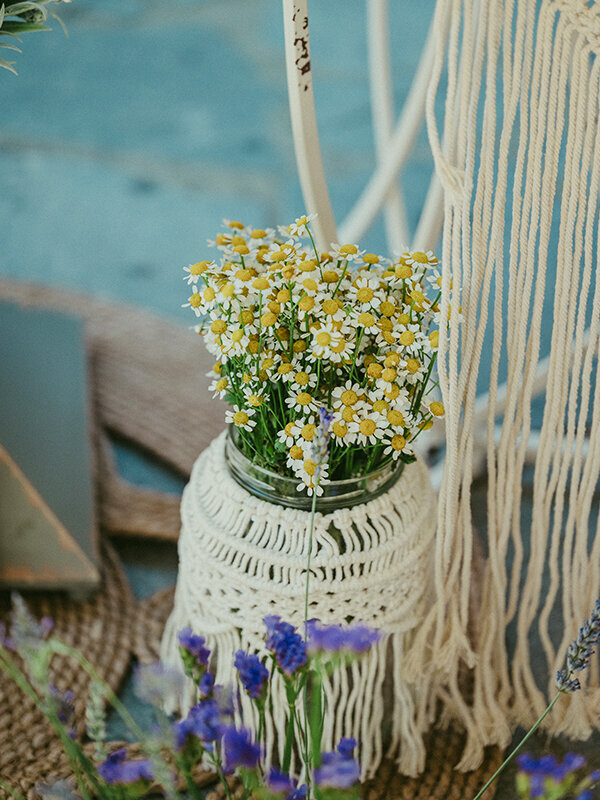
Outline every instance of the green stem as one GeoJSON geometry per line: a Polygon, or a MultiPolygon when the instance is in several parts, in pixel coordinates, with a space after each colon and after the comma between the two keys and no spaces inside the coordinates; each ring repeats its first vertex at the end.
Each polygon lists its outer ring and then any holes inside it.
{"type": "Polygon", "coordinates": [[[478,800],[501,773],[526,742],[537,729],[552,709],[556,703],[561,694],[560,690],[545,710],[523,738],[504,761],[492,776],[480,790],[472,800],[478,800]]]}

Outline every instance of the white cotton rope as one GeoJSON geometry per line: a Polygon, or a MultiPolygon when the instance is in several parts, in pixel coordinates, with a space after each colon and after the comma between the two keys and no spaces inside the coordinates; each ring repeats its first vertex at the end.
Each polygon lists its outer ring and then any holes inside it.
{"type": "MultiPolygon", "coordinates": [[[[347,669],[323,681],[327,706],[323,750],[333,750],[342,736],[354,736],[359,742],[363,777],[372,776],[386,750],[405,774],[415,775],[423,769],[425,754],[422,737],[429,719],[425,709],[436,691],[420,674],[414,681],[405,678],[404,663],[410,652],[415,632],[433,600],[431,556],[435,532],[435,498],[426,467],[419,461],[406,467],[397,482],[382,495],[358,506],[315,515],[308,616],[328,623],[352,620],[380,629],[386,637],[347,669]],[[340,548],[332,534],[336,531],[344,546],[340,548]],[[386,725],[391,731],[385,742],[382,735],[386,725]]],[[[221,434],[197,460],[181,504],[182,525],[179,543],[179,569],[174,608],[161,639],[161,661],[181,668],[177,639],[178,632],[189,625],[215,652],[216,683],[235,683],[234,654],[240,648],[264,655],[264,615],[275,614],[301,628],[303,621],[310,512],[282,507],[252,496],[230,476],[224,457],[225,434],[221,434]]],[[[283,754],[287,705],[282,681],[274,680],[275,703],[272,716],[267,720],[267,763],[283,754]]],[[[186,713],[195,700],[194,688],[189,682],[184,696],[168,698],[168,710],[186,713]]],[[[242,698],[245,725],[253,714],[248,698],[242,698]]]]}
{"type": "MultiPolygon", "coordinates": [[[[439,659],[446,658],[447,686],[440,695],[447,709],[464,720],[468,740],[459,768],[472,769],[480,764],[486,744],[508,745],[514,725],[530,726],[554,694],[554,675],[600,591],[600,521],[593,522],[592,508],[600,474],[600,373],[598,369],[600,306],[599,190],[600,180],[600,3],[575,0],[439,0],[436,10],[437,34],[433,73],[427,96],[427,123],[438,176],[444,191],[442,332],[449,317],[448,335],[440,338],[439,367],[441,396],[446,408],[447,460],[439,500],[435,553],[436,601],[416,635],[409,661],[411,675],[425,662],[434,674],[439,659]],[[475,397],[480,391],[482,363],[490,363],[487,428],[488,502],[488,556],[476,638],[471,649],[467,636],[472,530],[470,499],[475,443],[484,433],[476,428],[475,397]],[[530,437],[538,364],[548,362],[545,403],[534,474],[531,525],[523,525],[521,506],[523,475],[530,437]],[[464,699],[457,679],[461,661],[474,668],[473,700],[464,699]],[[462,321],[449,305],[450,286],[461,291],[462,321]],[[448,76],[443,119],[436,104],[445,67],[448,76]],[[510,622],[516,631],[516,651],[509,657],[504,637],[510,622]],[[550,341],[543,341],[543,320],[553,319],[550,341]],[[546,284],[548,264],[556,268],[554,287],[546,284]],[[545,663],[543,674],[533,668],[534,661],[545,663]],[[500,428],[497,398],[503,410],[500,428]]],[[[562,699],[545,722],[547,731],[586,739],[598,725],[598,666],[593,664],[585,691],[562,699]]]]}

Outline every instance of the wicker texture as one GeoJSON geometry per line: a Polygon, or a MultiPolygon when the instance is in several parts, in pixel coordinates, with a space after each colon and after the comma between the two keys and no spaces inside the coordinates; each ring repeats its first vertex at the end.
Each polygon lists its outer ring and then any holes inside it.
{"type": "MultiPolygon", "coordinates": [[[[212,365],[195,336],[145,312],[44,288],[0,281],[0,297],[39,307],[47,307],[84,316],[87,322],[92,399],[98,425],[97,494],[103,533],[136,535],[147,538],[176,539],[179,531],[179,497],[137,489],[118,478],[106,438],[109,432],[130,440],[182,474],[188,475],[194,460],[223,426],[223,412],[217,401],[209,401],[204,374],[212,365]],[[203,424],[189,426],[189,408],[204,412],[203,424]]],[[[58,593],[26,597],[34,614],[54,617],[58,636],[84,653],[112,688],[119,688],[133,658],[148,664],[157,658],[162,631],[173,604],[172,588],[136,603],[116,554],[105,540],[103,551],[103,588],[92,598],[81,602],[58,593]]],[[[18,688],[2,677],[0,681],[0,777],[29,797],[33,797],[35,784],[52,776],[58,778],[70,776],[69,766],[55,735],[18,688]]],[[[452,768],[459,761],[464,742],[463,733],[451,726],[444,730],[436,729],[427,737],[427,767],[421,779],[409,779],[398,775],[393,763],[385,762],[363,791],[364,800],[404,800],[410,798],[470,798],[499,765],[503,755],[499,749],[488,749],[482,768],[462,775],[452,768]]],[[[71,688],[79,699],[76,708],[77,723],[82,730],[87,678],[74,662],[54,659],[54,683],[61,689],[71,688]]],[[[215,779],[205,772],[196,777],[201,785],[215,779]]],[[[212,797],[224,797],[218,787],[212,797]]],[[[8,608],[5,596],[0,614],[8,608]]],[[[485,796],[493,798],[493,786],[485,796]]]]}

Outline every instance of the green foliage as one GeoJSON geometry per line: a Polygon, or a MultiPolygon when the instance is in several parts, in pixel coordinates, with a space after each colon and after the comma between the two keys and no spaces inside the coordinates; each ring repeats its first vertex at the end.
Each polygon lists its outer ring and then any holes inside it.
{"type": "MultiPolygon", "coordinates": [[[[51,29],[46,23],[49,16],[57,20],[61,25],[66,35],[66,28],[56,13],[46,7],[52,3],[71,2],[71,0],[27,0],[20,2],[0,5],[0,37],[10,37],[20,42],[20,34],[51,29]]],[[[4,68],[16,74],[14,66],[15,62],[9,61],[0,57],[0,68],[4,68]]],[[[0,41],[0,48],[22,52],[14,43],[0,41]]]]}

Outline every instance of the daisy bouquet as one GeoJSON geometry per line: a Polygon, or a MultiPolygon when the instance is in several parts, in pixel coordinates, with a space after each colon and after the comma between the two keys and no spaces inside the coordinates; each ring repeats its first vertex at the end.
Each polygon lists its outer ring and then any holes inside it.
{"type": "Polygon", "coordinates": [[[310,228],[311,216],[302,216],[291,225],[274,230],[253,229],[236,221],[225,221],[226,229],[211,244],[219,250],[219,258],[198,262],[184,268],[192,292],[186,304],[198,318],[197,330],[216,359],[210,389],[231,404],[225,419],[234,426],[235,440],[242,453],[257,465],[298,480],[298,490],[320,494],[328,481],[363,475],[391,463],[414,461],[413,444],[419,433],[444,414],[444,406],[429,395],[435,384],[433,374],[439,340],[441,279],[438,260],[432,252],[406,250],[393,260],[359,250],[355,244],[333,244],[328,252],[318,252],[310,228]],[[313,452],[321,414],[328,413],[330,438],[328,463],[319,466],[313,452]]]}

